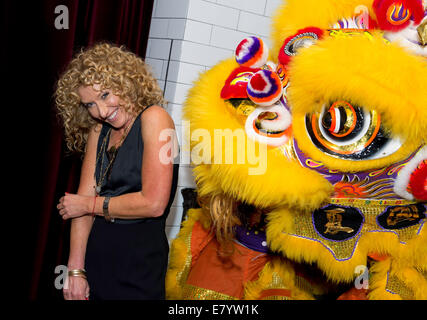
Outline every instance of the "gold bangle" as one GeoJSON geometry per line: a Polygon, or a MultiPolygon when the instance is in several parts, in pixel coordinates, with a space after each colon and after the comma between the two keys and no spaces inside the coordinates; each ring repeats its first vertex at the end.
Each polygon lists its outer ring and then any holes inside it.
{"type": "Polygon", "coordinates": [[[75,269],[73,270],[69,270],[68,272],[68,276],[80,276],[86,278],[86,271],[83,269],[75,269]]]}
{"type": "Polygon", "coordinates": [[[86,270],[84,269],[72,269],[67,271],[70,273],[76,273],[74,272],[82,273],[86,273],[86,270]]]}
{"type": "Polygon", "coordinates": [[[86,279],[88,278],[84,275],[82,274],[72,274],[74,275],[69,275],[69,277],[80,277],[86,279]]]}

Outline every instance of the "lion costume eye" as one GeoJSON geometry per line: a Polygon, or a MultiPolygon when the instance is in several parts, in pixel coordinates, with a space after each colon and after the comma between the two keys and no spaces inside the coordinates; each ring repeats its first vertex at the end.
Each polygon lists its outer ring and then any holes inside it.
{"type": "Polygon", "coordinates": [[[368,111],[347,101],[338,101],[326,105],[320,113],[311,114],[306,116],[306,128],[311,140],[317,148],[330,155],[338,158],[347,159],[361,160],[382,158],[391,154],[398,150],[401,145],[399,139],[391,139],[381,125],[381,118],[378,112],[374,110],[368,111]]]}
{"type": "Polygon", "coordinates": [[[333,138],[344,141],[349,140],[354,137],[363,129],[364,119],[364,115],[361,109],[357,107],[353,107],[350,103],[343,101],[335,102],[328,110],[324,110],[320,116],[321,122],[321,127],[325,130],[326,134],[331,136],[333,138]]]}

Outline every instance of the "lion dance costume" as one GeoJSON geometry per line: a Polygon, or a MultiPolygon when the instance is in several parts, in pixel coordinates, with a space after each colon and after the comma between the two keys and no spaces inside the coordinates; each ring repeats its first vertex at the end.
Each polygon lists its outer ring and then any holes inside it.
{"type": "Polygon", "coordinates": [[[191,89],[184,107],[184,117],[190,121],[192,155],[202,154],[203,160],[193,165],[200,208],[190,210],[177,237],[172,244],[167,280],[167,296],[171,299],[427,299],[427,232],[426,228],[427,184],[427,1],[417,0],[286,0],[273,17],[271,49],[258,37],[248,37],[237,46],[235,56],[218,64],[203,74],[191,89]],[[243,132],[248,141],[213,147],[218,140],[214,137],[220,132],[243,132]],[[249,155],[250,147],[265,152],[266,165],[262,173],[251,171],[255,166],[249,155]],[[223,162],[214,160],[217,151],[232,152],[233,159],[223,162]]]}

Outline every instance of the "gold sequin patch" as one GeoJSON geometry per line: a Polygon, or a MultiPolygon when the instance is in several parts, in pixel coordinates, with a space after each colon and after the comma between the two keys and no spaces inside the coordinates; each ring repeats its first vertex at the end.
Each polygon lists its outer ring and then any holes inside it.
{"type": "Polygon", "coordinates": [[[284,281],[277,272],[272,272],[271,277],[271,281],[263,288],[262,295],[263,295],[262,300],[290,300],[290,297],[283,295],[278,295],[274,294],[275,290],[286,290],[288,287],[285,283],[284,281]],[[269,292],[269,291],[272,293],[267,294],[265,294],[269,292]]]}
{"type": "Polygon", "coordinates": [[[387,291],[393,294],[399,294],[400,297],[405,300],[410,300],[414,299],[414,294],[412,290],[408,287],[406,286],[404,282],[400,280],[397,276],[393,275],[389,275],[387,279],[386,291],[387,291]]]}
{"type": "MultiPolygon", "coordinates": [[[[314,241],[321,243],[333,256],[336,260],[341,261],[350,259],[353,255],[357,247],[357,243],[362,235],[371,232],[390,232],[396,234],[399,240],[403,244],[417,236],[421,231],[424,225],[425,218],[418,223],[414,225],[399,229],[386,229],[380,226],[377,222],[378,216],[385,212],[388,207],[393,206],[402,206],[414,204],[413,202],[402,200],[376,200],[354,199],[331,199],[331,204],[346,206],[358,209],[363,216],[364,220],[359,232],[352,237],[341,241],[335,241],[327,239],[317,232],[314,226],[312,213],[297,213],[292,215],[293,219],[294,231],[291,233],[283,232],[292,236],[314,241]]],[[[332,224],[340,225],[328,230],[338,230],[338,232],[344,232],[348,229],[344,222],[338,219],[329,222],[331,228],[332,224]]]]}
{"type": "Polygon", "coordinates": [[[182,299],[187,300],[237,300],[237,298],[230,296],[211,290],[202,288],[187,284],[184,284],[182,290],[182,299]]]}

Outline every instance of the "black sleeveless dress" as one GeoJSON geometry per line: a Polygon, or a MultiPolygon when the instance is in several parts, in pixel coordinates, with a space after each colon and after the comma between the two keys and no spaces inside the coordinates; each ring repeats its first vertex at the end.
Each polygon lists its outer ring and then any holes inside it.
{"type": "MultiPolygon", "coordinates": [[[[129,220],[115,218],[115,222],[108,222],[101,216],[96,216],[88,240],[86,252],[85,265],[90,291],[90,300],[133,300],[148,299],[152,300],[165,298],[165,276],[167,267],[169,246],[165,232],[165,222],[176,191],[178,171],[178,165],[175,161],[173,179],[169,202],[162,216],[157,218],[149,218],[129,220]]],[[[128,134],[118,152],[111,168],[111,174],[107,180],[108,174],[104,180],[100,195],[113,197],[128,193],[141,191],[142,185],[141,179],[142,159],[144,146],[141,135],[141,112],[135,120],[128,134]]],[[[104,123],[99,137],[97,155],[99,152],[103,141],[111,127],[104,123]]],[[[98,183],[100,177],[101,159],[96,165],[96,178],[98,183]]],[[[105,157],[103,161],[105,168],[109,161],[106,152],[98,157],[105,157]]],[[[106,144],[108,146],[109,135],[106,144]]]]}

